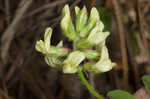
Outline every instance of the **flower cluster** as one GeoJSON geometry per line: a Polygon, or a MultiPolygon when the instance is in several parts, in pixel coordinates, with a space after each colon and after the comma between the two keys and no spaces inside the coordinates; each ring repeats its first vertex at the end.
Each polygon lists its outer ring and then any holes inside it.
{"type": "Polygon", "coordinates": [[[86,71],[94,73],[99,73],[108,71],[112,69],[115,65],[115,63],[111,62],[106,45],[105,44],[106,39],[109,35],[109,32],[103,32],[104,26],[101,20],[100,19],[99,14],[96,8],[94,6],[91,10],[89,18],[88,17],[86,6],[81,9],[77,7],[75,7],[75,12],[76,16],[75,25],[73,23],[71,19],[70,11],[68,5],[65,5],[62,12],[62,19],[60,25],[62,30],[64,34],[69,40],[73,42],[74,49],[72,51],[67,48],[63,47],[63,43],[61,40],[60,43],[55,46],[50,45],[51,36],[52,34],[52,30],[51,28],[47,28],[45,32],[44,39],[44,41],[41,40],[37,41],[36,46],[36,50],[44,54],[46,63],[51,66],[54,67],[60,68],[62,69],[64,73],[76,73],[79,67],[86,71]]]}

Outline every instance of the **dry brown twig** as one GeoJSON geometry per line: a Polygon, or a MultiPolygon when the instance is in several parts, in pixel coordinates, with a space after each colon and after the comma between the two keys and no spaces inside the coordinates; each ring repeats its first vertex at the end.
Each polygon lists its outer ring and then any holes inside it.
{"type": "Polygon", "coordinates": [[[127,46],[129,54],[130,60],[133,70],[135,80],[136,86],[134,87],[139,88],[140,86],[140,79],[138,67],[137,60],[136,62],[135,56],[131,43],[130,38],[129,40],[130,37],[128,36],[130,36],[127,32],[126,36],[127,34],[127,46]]]}
{"type": "Polygon", "coordinates": [[[90,10],[94,5],[95,7],[96,0],[91,0],[90,5],[90,10]]]}
{"type": "Polygon", "coordinates": [[[6,14],[7,26],[10,22],[10,5],[9,0],[5,0],[5,10],[6,14]]]}
{"type": "Polygon", "coordinates": [[[7,74],[6,75],[6,79],[5,77],[6,82],[8,82],[17,70],[19,67],[20,69],[20,65],[22,65],[22,62],[19,60],[21,60],[23,55],[22,56],[23,52],[21,51],[20,51],[15,60],[11,66],[7,74]]]}
{"type": "Polygon", "coordinates": [[[46,93],[43,92],[41,88],[41,87],[38,82],[36,82],[35,78],[34,80],[32,74],[29,72],[25,72],[24,69],[21,73],[21,77],[22,75],[21,79],[22,79],[24,83],[28,85],[29,89],[32,93],[33,94],[38,98],[36,99],[48,99],[48,96],[47,98],[46,93]]]}
{"type": "Polygon", "coordinates": [[[122,56],[123,70],[123,77],[124,83],[123,81],[123,86],[125,90],[129,90],[128,77],[128,66],[127,53],[126,42],[125,38],[125,34],[123,26],[123,23],[121,19],[122,18],[120,8],[117,0],[112,0],[112,2],[115,12],[117,22],[118,26],[118,30],[120,38],[120,44],[122,56]]]}
{"type": "Polygon", "coordinates": [[[47,9],[49,9],[61,4],[68,2],[68,0],[59,0],[57,1],[56,1],[52,3],[46,4],[36,9],[31,12],[27,13],[29,14],[24,17],[29,17],[41,12],[47,9]]]}
{"type": "Polygon", "coordinates": [[[135,0],[135,8],[137,13],[137,17],[140,30],[141,35],[142,37],[143,43],[145,48],[144,53],[148,59],[148,61],[147,61],[149,66],[148,67],[146,70],[147,73],[150,73],[150,63],[149,58],[150,60],[150,55],[149,50],[148,43],[144,29],[143,22],[144,24],[144,19],[143,19],[141,11],[140,6],[139,0],[135,0]]]}
{"type": "Polygon", "coordinates": [[[13,99],[11,97],[6,94],[8,93],[3,92],[5,91],[0,90],[0,99],[13,99]]]}
{"type": "Polygon", "coordinates": [[[1,38],[1,57],[4,63],[8,62],[7,61],[8,51],[12,40],[13,40],[16,30],[16,29],[21,21],[25,13],[31,4],[32,4],[33,0],[22,0],[19,5],[19,6],[16,11],[16,13],[14,19],[3,34],[1,38]]]}

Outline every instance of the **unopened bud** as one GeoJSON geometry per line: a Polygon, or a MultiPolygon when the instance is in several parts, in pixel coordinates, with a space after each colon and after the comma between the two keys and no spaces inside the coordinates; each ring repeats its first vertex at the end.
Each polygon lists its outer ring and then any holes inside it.
{"type": "Polygon", "coordinates": [[[76,34],[75,29],[72,22],[70,14],[69,6],[68,5],[64,5],[66,6],[63,8],[62,14],[62,18],[60,26],[61,24],[61,28],[65,35],[67,37],[71,40],[75,40],[76,36],[75,32],[76,34]]]}
{"type": "Polygon", "coordinates": [[[85,6],[84,6],[82,10],[81,10],[77,7],[75,8],[76,14],[76,29],[77,33],[81,33],[79,32],[84,28],[87,21],[87,10],[85,6]]]}
{"type": "Polygon", "coordinates": [[[94,27],[99,20],[100,22],[99,15],[99,14],[96,8],[94,7],[93,7],[90,14],[90,17],[86,26],[80,33],[81,38],[82,37],[86,37],[89,33],[94,27]]]}

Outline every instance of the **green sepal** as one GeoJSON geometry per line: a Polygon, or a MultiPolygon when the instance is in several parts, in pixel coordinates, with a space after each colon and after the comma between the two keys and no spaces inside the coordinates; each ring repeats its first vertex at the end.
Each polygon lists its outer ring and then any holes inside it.
{"type": "Polygon", "coordinates": [[[50,46],[50,48],[48,52],[45,54],[50,55],[52,55],[60,57],[65,56],[68,54],[68,51],[64,50],[64,49],[52,46],[50,46]]]}
{"type": "Polygon", "coordinates": [[[77,42],[77,47],[81,49],[89,48],[93,47],[93,45],[89,43],[87,39],[82,39],[77,42]]]}
{"type": "Polygon", "coordinates": [[[100,73],[100,71],[96,70],[96,66],[95,68],[94,64],[95,66],[96,62],[87,62],[89,63],[85,63],[83,66],[83,70],[87,71],[91,73],[98,74],[96,73],[100,73]]]}
{"type": "Polygon", "coordinates": [[[98,58],[100,53],[98,51],[94,50],[85,50],[84,53],[86,58],[89,59],[97,59],[98,58]]]}

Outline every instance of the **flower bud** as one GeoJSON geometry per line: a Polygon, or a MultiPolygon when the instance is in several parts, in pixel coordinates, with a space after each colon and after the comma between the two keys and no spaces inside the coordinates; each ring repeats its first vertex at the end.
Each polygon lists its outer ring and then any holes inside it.
{"type": "Polygon", "coordinates": [[[97,9],[94,7],[91,9],[90,18],[90,20],[93,20],[97,22],[98,21],[100,21],[99,13],[97,9]]]}
{"type": "Polygon", "coordinates": [[[75,8],[76,16],[76,29],[77,33],[81,33],[80,32],[85,26],[87,19],[87,10],[85,6],[84,6],[82,10],[80,11],[81,10],[77,7],[75,8]]]}
{"type": "Polygon", "coordinates": [[[80,13],[80,8],[76,6],[75,9],[75,13],[77,17],[80,13]]]}
{"type": "Polygon", "coordinates": [[[94,27],[94,26],[97,24],[95,23],[100,21],[99,16],[99,14],[96,8],[94,7],[93,7],[90,14],[90,17],[86,26],[80,33],[80,37],[86,37],[89,33],[94,27]]]}
{"type": "Polygon", "coordinates": [[[61,28],[65,35],[67,37],[71,40],[75,40],[76,36],[75,32],[76,34],[75,29],[72,22],[70,14],[69,6],[67,5],[65,5],[64,9],[63,7],[62,15],[62,19],[60,24],[61,26],[61,28]]]}
{"type": "Polygon", "coordinates": [[[76,72],[79,65],[85,58],[84,53],[79,51],[75,51],[71,53],[70,53],[66,60],[64,60],[63,72],[66,73],[75,73],[76,72]]]}

